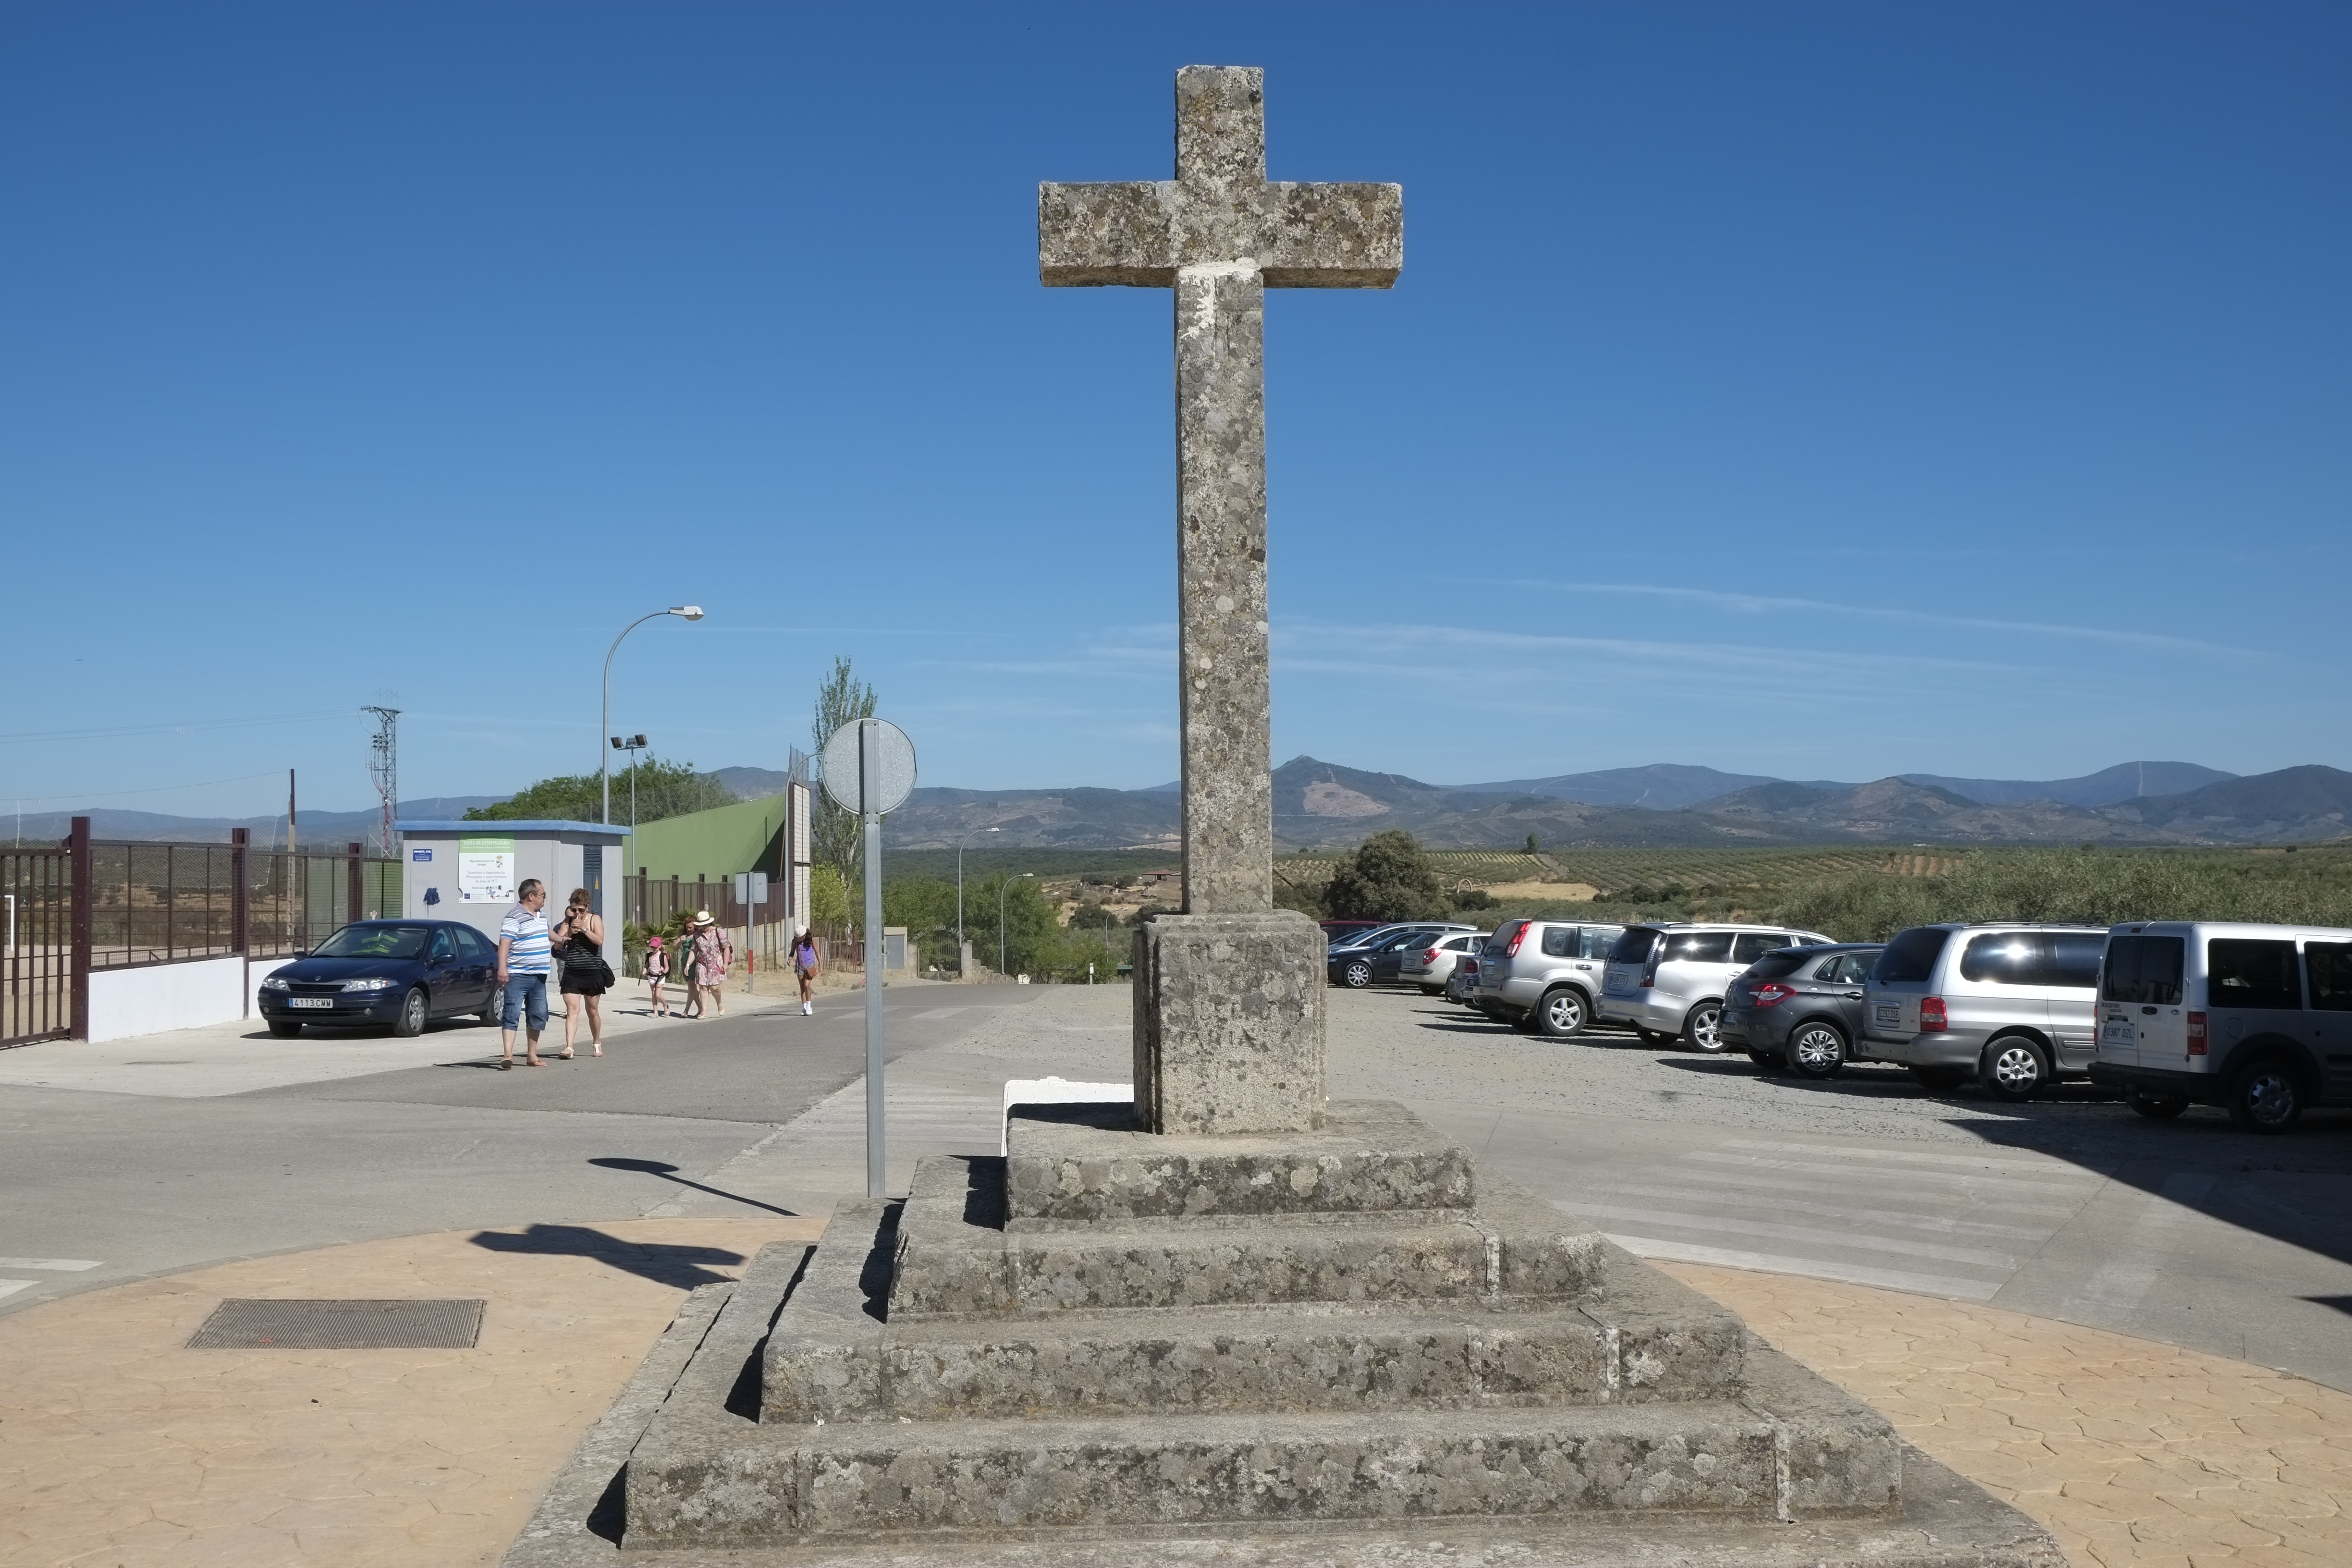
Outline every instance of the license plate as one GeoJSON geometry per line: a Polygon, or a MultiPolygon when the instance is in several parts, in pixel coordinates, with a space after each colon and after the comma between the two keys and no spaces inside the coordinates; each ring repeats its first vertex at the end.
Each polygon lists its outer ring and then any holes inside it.
{"type": "Polygon", "coordinates": [[[2113,1019],[2106,1022],[2103,1030],[2101,1038],[2104,1043],[2129,1046],[2136,1043],[2136,1027],[2130,1021],[2124,1019],[2113,1019]]]}
{"type": "Polygon", "coordinates": [[[334,999],[327,997],[294,997],[289,999],[288,1005],[296,1008],[307,1008],[331,1009],[334,1005],[334,999]]]}
{"type": "Polygon", "coordinates": [[[1888,1005],[1874,1005],[1874,1020],[1876,1025],[1887,1026],[1900,1026],[1902,1019],[1902,1009],[1899,1004],[1888,1005]]]}

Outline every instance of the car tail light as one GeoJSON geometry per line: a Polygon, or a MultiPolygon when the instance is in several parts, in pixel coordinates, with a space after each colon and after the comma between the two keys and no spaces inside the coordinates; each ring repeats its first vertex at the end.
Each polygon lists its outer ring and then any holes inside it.
{"type": "Polygon", "coordinates": [[[1663,947],[1663,942],[1654,943],[1649,954],[1644,961],[1638,984],[1641,988],[1654,988],[1663,947]]]}
{"type": "Polygon", "coordinates": [[[1514,932],[1506,948],[1505,952],[1506,957],[1515,957],[1519,950],[1532,926],[1532,922],[1523,922],[1514,932]]]}
{"type": "Polygon", "coordinates": [[[1423,965],[1428,967],[1434,966],[1438,959],[1440,949],[1433,946],[1423,952],[1422,958],[1423,965]]]}
{"type": "Polygon", "coordinates": [[[1752,1005],[1757,1007],[1767,1008],[1777,1005],[1793,994],[1792,988],[1775,982],[1766,982],[1754,986],[1750,994],[1752,1005]]]}
{"type": "Polygon", "coordinates": [[[2201,1011],[2191,1011],[2187,1014],[2187,1054],[2190,1056],[2204,1056],[2208,1054],[2208,1026],[2207,1014],[2201,1011]]]}
{"type": "Polygon", "coordinates": [[[1919,1028],[1921,1032],[1946,1032],[1949,1027],[1945,1000],[1936,996],[1922,997],[1919,1006],[1919,1028]]]}

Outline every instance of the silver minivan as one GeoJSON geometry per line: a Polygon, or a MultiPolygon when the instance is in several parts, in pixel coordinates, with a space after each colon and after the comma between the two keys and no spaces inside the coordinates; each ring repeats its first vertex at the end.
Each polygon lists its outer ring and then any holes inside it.
{"type": "Polygon", "coordinates": [[[1916,926],[1896,933],[1880,956],[1868,982],[1859,1058],[1903,1064],[1930,1092],[1945,1092],[1975,1077],[1995,1099],[2028,1100],[2060,1078],[2085,1076],[2094,1056],[2093,1008],[2098,967],[2107,934],[2105,929],[2027,921],[1916,926]]]}
{"type": "Polygon", "coordinates": [[[1631,1023],[1644,1040],[1657,1045],[1677,1037],[1700,1051],[1720,1053],[1726,1046],[1720,1028],[1721,1002],[1732,979],[1766,953],[1780,948],[1830,944],[1832,939],[1820,933],[1774,927],[1732,923],[1674,922],[1628,926],[1609,953],[1599,1012],[1601,1019],[1631,1023]]]}
{"type": "Polygon", "coordinates": [[[1477,954],[1477,984],[1470,1004],[1490,1016],[1559,1038],[1577,1035],[1592,1021],[1607,957],[1624,929],[1619,925],[1520,918],[1501,922],[1477,954]]]}
{"type": "Polygon", "coordinates": [[[2285,1132],[2309,1105],[2352,1103],[2352,930],[2219,922],[2129,922],[2110,928],[2099,979],[2097,1054],[2088,1071],[2094,1081],[2123,1088],[2134,1110],[2157,1120],[2178,1116],[2191,1101],[2220,1106],[2242,1128],[2259,1132],[2285,1132]]]}

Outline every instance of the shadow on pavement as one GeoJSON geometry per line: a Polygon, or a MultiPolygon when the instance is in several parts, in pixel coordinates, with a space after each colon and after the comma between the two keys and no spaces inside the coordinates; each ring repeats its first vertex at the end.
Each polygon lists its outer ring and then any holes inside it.
{"type": "Polygon", "coordinates": [[[687,1289],[705,1284],[732,1281],[732,1276],[713,1271],[709,1265],[739,1265],[745,1261],[743,1255],[719,1247],[626,1241],[590,1227],[540,1223],[531,1225],[520,1234],[484,1230],[470,1238],[472,1244],[490,1251],[520,1255],[587,1257],[655,1282],[687,1289]]]}
{"type": "Polygon", "coordinates": [[[654,1174],[680,1185],[788,1217],[798,1217],[797,1212],[710,1186],[677,1174],[677,1166],[661,1162],[621,1157],[596,1157],[587,1161],[592,1165],[609,1169],[654,1174]]]}

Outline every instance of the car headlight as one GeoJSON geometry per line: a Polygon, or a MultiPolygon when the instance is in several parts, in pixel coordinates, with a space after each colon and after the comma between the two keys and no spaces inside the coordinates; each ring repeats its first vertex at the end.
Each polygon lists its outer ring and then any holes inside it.
{"type": "Polygon", "coordinates": [[[283,992],[289,988],[287,981],[272,974],[261,981],[259,988],[266,991],[283,992]]]}
{"type": "Polygon", "coordinates": [[[367,992],[386,990],[397,983],[390,978],[378,976],[344,982],[342,989],[347,992],[367,992]]]}

